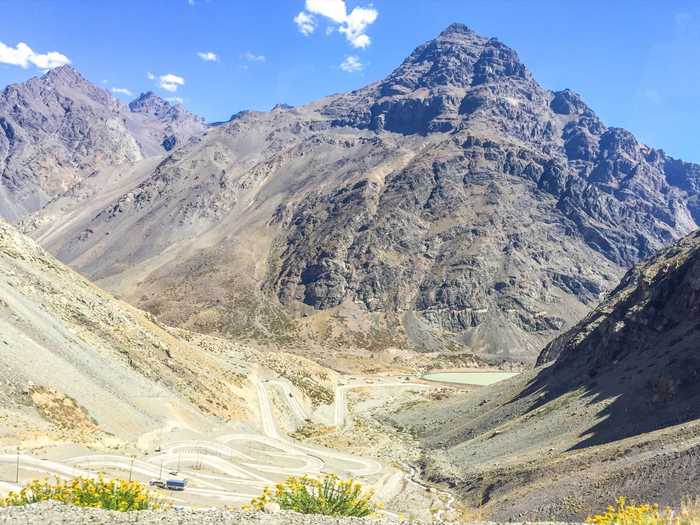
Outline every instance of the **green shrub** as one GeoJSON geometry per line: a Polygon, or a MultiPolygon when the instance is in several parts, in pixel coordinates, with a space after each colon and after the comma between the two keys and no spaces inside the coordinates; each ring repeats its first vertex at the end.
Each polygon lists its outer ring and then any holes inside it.
{"type": "Polygon", "coordinates": [[[31,481],[18,492],[11,492],[6,496],[0,499],[0,506],[20,506],[50,500],[58,501],[71,505],[121,511],[156,509],[162,508],[164,504],[140,483],[135,481],[117,480],[112,479],[107,482],[101,473],[97,479],[77,477],[67,482],[58,478],[52,481],[47,479],[31,481]]]}
{"type": "Polygon", "coordinates": [[[620,496],[616,501],[616,505],[610,505],[605,513],[589,516],[585,522],[594,525],[697,525],[700,521],[700,498],[684,499],[679,510],[675,511],[667,507],[662,509],[656,504],[645,503],[641,504],[628,504],[626,498],[620,496]]]}
{"type": "Polygon", "coordinates": [[[340,480],[337,476],[330,474],[319,480],[308,476],[290,477],[284,482],[276,485],[274,492],[267,487],[260,496],[253,499],[247,507],[261,510],[269,503],[273,502],[279,504],[281,509],[294,511],[306,514],[318,514],[332,516],[342,516],[363,517],[371,514],[379,507],[371,501],[374,495],[373,491],[364,491],[362,485],[352,480],[340,480]]]}

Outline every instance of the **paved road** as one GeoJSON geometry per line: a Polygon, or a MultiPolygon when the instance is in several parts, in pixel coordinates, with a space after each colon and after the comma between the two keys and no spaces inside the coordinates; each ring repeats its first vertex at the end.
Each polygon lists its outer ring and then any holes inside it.
{"type": "Polygon", "coordinates": [[[281,439],[275,425],[271,410],[271,406],[265,385],[261,381],[254,380],[259,397],[259,402],[264,431],[271,440],[267,444],[285,451],[296,453],[314,458],[319,458],[326,463],[330,460],[350,465],[343,466],[343,470],[355,476],[365,477],[375,475],[382,471],[383,467],[380,463],[374,460],[362,458],[330,450],[306,446],[288,439],[281,439]]]}
{"type": "MultiPolygon", "coordinates": [[[[22,453],[19,457],[21,471],[33,471],[68,479],[79,476],[94,476],[94,474],[59,462],[46,460],[22,453]]],[[[6,464],[15,465],[17,461],[17,454],[0,454],[0,464],[6,464]]]]}
{"type": "MultiPolygon", "coordinates": [[[[96,454],[80,455],[59,461],[43,459],[25,454],[19,455],[22,479],[55,476],[65,479],[77,477],[95,477],[98,471],[120,477],[130,476],[145,481],[168,476],[170,471],[178,470],[178,476],[189,479],[187,490],[175,498],[178,503],[200,497],[204,500],[236,502],[248,501],[265,487],[291,475],[318,474],[323,470],[356,476],[372,476],[382,471],[382,465],[374,461],[334,451],[301,445],[281,435],[276,426],[266,383],[252,379],[258,394],[263,434],[240,433],[221,436],[214,441],[204,440],[177,441],[167,445],[156,455],[139,459],[117,454],[96,454]]],[[[274,381],[274,387],[279,388],[294,415],[303,421],[306,415],[294,389],[284,381],[274,381]]],[[[0,454],[0,465],[15,466],[17,454],[0,454]]],[[[18,489],[15,483],[0,482],[0,493],[18,489]]]]}

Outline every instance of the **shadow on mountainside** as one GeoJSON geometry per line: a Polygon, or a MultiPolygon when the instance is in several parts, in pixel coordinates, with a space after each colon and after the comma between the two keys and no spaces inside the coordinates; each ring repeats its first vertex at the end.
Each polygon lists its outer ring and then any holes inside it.
{"type": "Polygon", "coordinates": [[[540,396],[528,410],[528,413],[569,393],[581,389],[584,393],[583,398],[588,405],[600,404],[597,421],[580,436],[581,440],[571,449],[580,449],[609,442],[679,424],[700,418],[700,234],[696,233],[686,238],[685,252],[669,249],[663,256],[629,272],[609,299],[579,325],[553,343],[558,358],[552,365],[542,369],[524,390],[510,402],[540,396]]]}

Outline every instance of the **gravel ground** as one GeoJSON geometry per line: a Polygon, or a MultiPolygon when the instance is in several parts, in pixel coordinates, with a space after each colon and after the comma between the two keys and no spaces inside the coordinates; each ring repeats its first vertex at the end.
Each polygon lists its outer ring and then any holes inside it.
{"type": "MultiPolygon", "coordinates": [[[[0,524],[43,525],[63,525],[136,524],[221,525],[358,525],[400,524],[398,521],[377,520],[362,518],[334,518],[285,512],[271,513],[231,512],[220,510],[190,510],[144,511],[124,513],[94,509],[84,509],[51,502],[46,502],[23,507],[0,508],[0,524]]],[[[573,524],[543,523],[539,525],[575,525],[573,524]]],[[[411,522],[411,525],[421,525],[421,522],[411,522]]],[[[516,522],[507,525],[518,525],[516,522]]]]}

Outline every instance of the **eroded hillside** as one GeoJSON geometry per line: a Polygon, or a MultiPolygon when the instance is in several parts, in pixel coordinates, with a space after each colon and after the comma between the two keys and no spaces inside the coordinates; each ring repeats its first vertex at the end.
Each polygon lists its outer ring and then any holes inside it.
{"type": "Polygon", "coordinates": [[[123,440],[134,441],[141,435],[169,425],[195,429],[209,428],[213,421],[257,423],[258,399],[248,377],[261,367],[288,378],[312,399],[324,391],[329,398],[334,374],[302,358],[276,354],[261,354],[255,350],[214,338],[171,329],[162,325],[152,316],[116,299],[66,267],[4,222],[0,222],[0,376],[4,386],[0,394],[2,439],[19,440],[29,445],[41,441],[61,440],[107,444],[123,440]]]}

